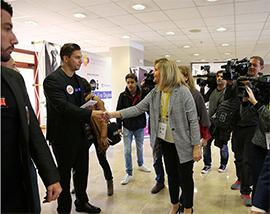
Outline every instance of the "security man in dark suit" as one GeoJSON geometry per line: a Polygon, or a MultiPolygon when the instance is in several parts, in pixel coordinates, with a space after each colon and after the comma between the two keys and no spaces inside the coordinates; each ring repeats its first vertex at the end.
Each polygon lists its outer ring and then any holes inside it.
{"type": "MultiPolygon", "coordinates": [[[[1,143],[1,213],[39,213],[40,209],[38,187],[36,181],[36,173],[34,165],[35,164],[42,179],[47,189],[47,195],[44,201],[49,202],[57,199],[61,191],[61,187],[59,182],[60,178],[48,146],[42,133],[40,127],[29,100],[24,81],[22,76],[14,70],[1,66],[1,97],[0,101],[1,111],[1,132],[2,136],[1,143]]],[[[9,61],[11,53],[18,42],[16,37],[12,30],[12,23],[11,18],[13,13],[12,6],[1,0],[1,63],[9,61]]]]}
{"type": "Polygon", "coordinates": [[[101,209],[88,203],[88,197],[86,193],[88,174],[89,143],[84,132],[84,124],[90,122],[90,117],[102,118],[102,112],[98,111],[80,108],[81,105],[84,104],[83,94],[85,89],[82,83],[82,78],[74,72],[80,68],[82,61],[82,55],[79,45],[72,43],[64,44],[60,51],[60,55],[62,63],[60,67],[45,78],[44,83],[44,91],[47,102],[47,138],[51,144],[57,161],[61,179],[61,185],[63,190],[58,199],[58,206],[57,211],[60,213],[70,213],[72,200],[70,193],[70,189],[71,171],[73,171],[73,176],[76,198],[75,204],[77,212],[100,213],[101,209]]]}

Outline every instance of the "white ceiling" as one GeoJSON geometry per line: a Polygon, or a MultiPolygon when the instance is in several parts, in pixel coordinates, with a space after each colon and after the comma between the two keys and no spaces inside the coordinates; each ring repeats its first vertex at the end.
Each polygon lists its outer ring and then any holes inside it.
{"type": "Polygon", "coordinates": [[[242,58],[246,56],[259,55],[263,57],[268,64],[270,64],[270,0],[220,0],[216,2],[209,2],[205,0],[16,0],[10,1],[14,9],[14,30],[20,42],[17,47],[31,49],[31,41],[40,41],[44,40],[62,45],[67,42],[76,42],[85,50],[92,52],[106,52],[111,47],[127,45],[135,42],[144,46],[145,60],[152,61],[169,53],[172,59],[179,60],[184,64],[196,61],[207,61],[211,62],[233,58],[242,58]],[[135,11],[131,6],[139,2],[147,7],[144,11],[135,11]],[[83,19],[74,18],[72,13],[82,12],[88,16],[83,19]],[[229,29],[225,32],[216,32],[217,27],[224,27],[229,29]],[[24,24],[29,20],[37,22],[36,26],[24,24]],[[190,30],[196,28],[202,31],[197,33],[191,33],[190,30]],[[169,31],[175,32],[174,36],[165,35],[169,31]],[[131,39],[122,39],[122,35],[129,35],[131,39]],[[229,47],[222,47],[221,43],[228,43],[229,47]],[[191,45],[190,49],[184,49],[183,45],[191,45]],[[194,56],[193,53],[199,53],[199,56],[194,56]]]}

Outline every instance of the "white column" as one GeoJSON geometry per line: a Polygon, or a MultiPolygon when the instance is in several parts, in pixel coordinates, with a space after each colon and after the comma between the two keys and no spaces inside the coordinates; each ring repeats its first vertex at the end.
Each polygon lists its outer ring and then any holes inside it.
{"type": "Polygon", "coordinates": [[[123,47],[115,47],[110,49],[111,56],[112,60],[112,67],[111,72],[112,70],[112,110],[115,110],[117,105],[117,101],[120,93],[124,90],[126,86],[125,77],[130,71],[129,70],[130,67],[135,66],[143,65],[144,54],[143,53],[143,47],[141,46],[134,48],[135,47],[125,46],[123,47]]]}

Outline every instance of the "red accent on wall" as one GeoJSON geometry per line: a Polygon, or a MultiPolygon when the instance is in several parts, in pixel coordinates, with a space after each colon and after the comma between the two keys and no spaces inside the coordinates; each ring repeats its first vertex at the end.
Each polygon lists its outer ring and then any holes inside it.
{"type": "Polygon", "coordinates": [[[34,75],[33,77],[35,84],[34,88],[35,92],[35,108],[34,106],[36,116],[37,116],[39,123],[40,121],[39,104],[39,85],[38,72],[37,67],[38,69],[38,61],[36,55],[34,51],[32,51],[21,49],[15,48],[14,52],[31,55],[33,55],[34,59],[34,64],[25,62],[20,62],[16,61],[15,63],[16,67],[20,68],[24,68],[33,69],[34,71],[34,75]]]}

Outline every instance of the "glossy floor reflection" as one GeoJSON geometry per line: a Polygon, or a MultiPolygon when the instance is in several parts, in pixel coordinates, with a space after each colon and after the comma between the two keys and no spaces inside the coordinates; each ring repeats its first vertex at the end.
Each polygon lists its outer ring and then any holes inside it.
{"type": "MultiPolygon", "coordinates": [[[[102,213],[107,214],[122,214],[126,213],[133,214],[167,214],[170,207],[169,193],[167,187],[159,193],[154,195],[149,192],[155,183],[155,174],[152,165],[152,154],[148,139],[146,139],[144,149],[144,158],[146,166],[152,169],[152,173],[146,173],[138,170],[137,168],[135,144],[133,144],[133,167],[134,165],[133,179],[128,185],[121,185],[120,183],[125,173],[124,169],[123,146],[122,142],[114,147],[109,148],[107,155],[113,172],[114,180],[114,196],[107,196],[106,182],[104,178],[102,170],[98,163],[94,149],[94,147],[90,149],[90,169],[88,183],[88,188],[87,192],[91,203],[102,208],[102,213]]],[[[250,208],[244,207],[241,203],[239,191],[234,191],[230,189],[230,185],[235,181],[235,169],[233,161],[233,155],[230,151],[229,163],[226,173],[218,173],[219,161],[219,150],[214,146],[212,146],[213,158],[212,169],[207,175],[202,175],[200,172],[203,166],[203,162],[195,163],[194,172],[195,187],[194,206],[194,214],[246,214],[250,212],[250,208]]],[[[52,213],[56,213],[57,202],[47,204],[42,204],[42,214],[52,213]]],[[[40,197],[43,198],[45,194],[45,189],[39,179],[40,193],[40,197]]],[[[72,213],[77,213],[73,203],[72,208],[72,213]]]]}

